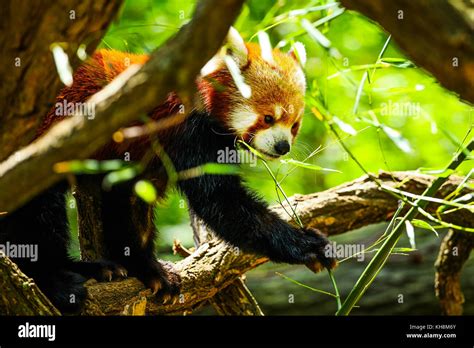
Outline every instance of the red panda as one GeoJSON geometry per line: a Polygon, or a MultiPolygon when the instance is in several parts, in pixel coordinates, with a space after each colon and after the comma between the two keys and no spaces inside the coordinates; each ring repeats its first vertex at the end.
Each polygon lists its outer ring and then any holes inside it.
{"type": "MultiPolygon", "coordinates": [[[[304,59],[304,51],[285,53],[277,49],[263,53],[258,45],[244,42],[235,29],[231,29],[224,47],[202,70],[202,74],[197,79],[197,102],[187,118],[181,123],[160,131],[156,135],[177,172],[207,163],[216,162],[219,150],[236,148],[236,140],[242,139],[268,158],[277,158],[289,152],[301,125],[304,108],[305,79],[301,64],[304,59]],[[248,90],[244,91],[234,80],[229,65],[237,66],[248,90]]],[[[16,260],[25,273],[31,276],[59,309],[68,312],[78,311],[86,295],[83,281],[90,276],[103,281],[104,274],[122,277],[127,273],[137,277],[154,291],[166,296],[176,295],[179,291],[179,276],[169,265],[156,259],[154,253],[154,237],[153,208],[136,197],[133,192],[134,181],[113,186],[111,190],[102,192],[102,220],[108,261],[87,262],[71,260],[67,251],[69,236],[64,199],[68,183],[62,182],[49,189],[19,209],[0,220],[0,241],[5,240],[15,243],[37,243],[39,247],[39,261],[16,260]]],[[[178,187],[187,198],[191,209],[224,240],[244,251],[266,256],[275,262],[304,264],[316,271],[324,267],[331,268],[336,262],[324,253],[328,241],[314,229],[302,229],[288,224],[268,209],[265,203],[242,185],[242,179],[237,175],[220,175],[214,174],[195,177],[178,182],[178,187]]],[[[63,88],[38,133],[39,137],[53,124],[65,116],[57,113],[57,107],[66,103],[86,103],[89,97],[100,90],[131,64],[143,64],[148,60],[147,56],[100,49],[75,72],[73,86],[63,88]]],[[[124,152],[130,152],[132,160],[139,161],[150,144],[150,139],[146,138],[116,144],[112,141],[93,156],[98,159],[123,158],[124,152]]],[[[177,113],[182,103],[174,92],[167,99],[150,112],[149,116],[156,120],[177,113]]],[[[147,169],[136,179],[148,178],[158,185],[168,179],[160,158],[156,157],[147,164],[147,169]]],[[[103,177],[96,175],[86,177],[100,183],[103,177]]],[[[83,177],[78,176],[79,186],[83,177]]]]}

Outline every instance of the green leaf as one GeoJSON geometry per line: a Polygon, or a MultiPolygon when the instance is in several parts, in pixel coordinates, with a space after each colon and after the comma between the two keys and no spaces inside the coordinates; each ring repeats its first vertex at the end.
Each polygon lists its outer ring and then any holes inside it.
{"type": "Polygon", "coordinates": [[[408,140],[402,136],[400,132],[392,128],[382,124],[380,126],[381,128],[385,133],[394,143],[399,149],[406,153],[408,153],[412,152],[412,149],[410,144],[408,140]]]}
{"type": "Polygon", "coordinates": [[[106,175],[103,181],[103,185],[104,189],[109,190],[112,186],[117,184],[121,182],[127,181],[135,177],[139,172],[137,165],[132,167],[130,167],[118,170],[119,171],[114,171],[106,175]]]}
{"type": "Polygon", "coordinates": [[[309,286],[299,282],[289,277],[278,272],[275,272],[276,274],[285,279],[295,284],[310,290],[316,292],[330,296],[336,298],[336,295],[326,291],[315,288],[309,286]]]}
{"type": "Polygon", "coordinates": [[[474,195],[470,193],[468,194],[466,194],[452,201],[457,203],[459,202],[468,201],[469,201],[473,199],[474,197],[474,195]]]}
{"type": "Polygon", "coordinates": [[[416,251],[418,249],[403,247],[397,247],[392,249],[392,253],[403,253],[416,251]]]}
{"type": "Polygon", "coordinates": [[[438,238],[439,236],[439,235],[437,231],[427,222],[419,219],[413,219],[411,222],[413,225],[414,226],[425,229],[430,230],[434,233],[435,233],[438,238]]]}
{"type": "Polygon", "coordinates": [[[68,172],[76,174],[98,174],[118,170],[130,166],[131,163],[120,160],[109,160],[101,161],[90,159],[84,160],[75,160],[64,162],[57,163],[55,166],[55,171],[57,172],[64,173],[68,172]]]}
{"type": "Polygon", "coordinates": [[[135,184],[134,189],[136,194],[144,201],[149,204],[152,204],[156,202],[158,196],[156,190],[154,186],[150,181],[146,180],[140,180],[135,184]]]}
{"type": "Polygon", "coordinates": [[[334,169],[326,168],[316,165],[304,162],[298,161],[294,159],[283,159],[279,161],[284,164],[289,164],[293,165],[307,169],[319,171],[323,171],[334,172],[342,173],[343,172],[334,169]]]}
{"type": "Polygon", "coordinates": [[[410,244],[412,248],[412,249],[416,249],[416,244],[415,237],[414,228],[410,221],[406,220],[405,223],[407,236],[408,236],[410,244]]]}
{"type": "MultiPolygon", "coordinates": [[[[406,247],[396,247],[392,249],[391,254],[404,253],[416,251],[417,249],[410,248],[406,247]]],[[[365,251],[365,253],[374,253],[379,251],[380,249],[381,248],[376,248],[369,251],[365,251]]]]}
{"type": "Polygon", "coordinates": [[[332,119],[338,126],[342,131],[348,134],[352,135],[356,135],[357,133],[355,129],[349,124],[346,123],[340,119],[336,116],[333,116],[332,119]]]}
{"type": "Polygon", "coordinates": [[[100,166],[99,161],[93,160],[74,160],[68,162],[69,170],[70,172],[78,174],[90,174],[99,173],[100,171],[100,166]]]}
{"type": "Polygon", "coordinates": [[[263,160],[265,160],[265,155],[264,155],[254,148],[250,146],[250,145],[243,141],[239,140],[238,143],[246,148],[253,154],[259,158],[263,160]]]}
{"type": "Polygon", "coordinates": [[[408,68],[415,67],[415,66],[411,61],[401,58],[382,58],[380,61],[384,63],[386,63],[398,68],[408,68]]]}
{"type": "Polygon", "coordinates": [[[215,174],[234,175],[239,174],[240,170],[239,166],[238,165],[219,163],[207,163],[199,167],[202,172],[202,173],[209,174],[215,174]]]}
{"type": "Polygon", "coordinates": [[[194,178],[201,176],[205,174],[218,175],[235,175],[240,174],[240,168],[238,165],[219,163],[207,163],[200,166],[195,167],[182,171],[178,173],[178,180],[186,180],[194,178]]]}
{"type": "Polygon", "coordinates": [[[417,170],[420,172],[424,174],[427,174],[432,175],[438,177],[446,177],[452,174],[454,171],[448,168],[441,169],[429,168],[421,167],[417,170]]]}
{"type": "Polygon", "coordinates": [[[325,48],[329,48],[331,45],[331,43],[328,38],[317,29],[313,26],[313,24],[306,19],[302,19],[301,22],[302,27],[303,27],[311,38],[325,48]]]}

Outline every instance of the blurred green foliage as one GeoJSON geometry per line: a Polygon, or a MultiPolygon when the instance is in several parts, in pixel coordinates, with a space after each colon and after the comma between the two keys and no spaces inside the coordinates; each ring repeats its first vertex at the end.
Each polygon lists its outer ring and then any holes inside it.
{"type": "MultiPolygon", "coordinates": [[[[442,88],[431,75],[410,63],[392,40],[383,54],[384,62],[369,70],[371,79],[364,84],[356,115],[353,111],[360,82],[366,70],[366,65],[373,66],[389,36],[379,26],[356,13],[342,10],[338,5],[325,0],[293,1],[249,0],[246,4],[235,25],[245,39],[255,41],[257,30],[267,30],[273,44],[287,51],[294,40],[305,44],[308,60],[305,69],[308,82],[308,96],[312,96],[325,105],[328,111],[344,123],[352,126],[358,132],[352,136],[340,131],[345,143],[368,171],[376,172],[382,170],[416,170],[420,168],[442,168],[451,158],[473,123],[472,107],[459,101],[458,97],[442,88]],[[303,29],[301,22],[304,18],[312,23],[326,22],[316,27],[330,42],[329,48],[323,46],[303,29]],[[412,150],[406,153],[379,127],[374,126],[373,120],[401,133],[399,138],[412,150]]],[[[307,162],[323,167],[336,169],[341,172],[319,172],[281,163],[270,164],[280,179],[291,169],[291,174],[281,183],[287,194],[308,193],[323,190],[358,177],[363,173],[347,155],[324,124],[307,108],[301,133],[292,151],[287,157],[302,161],[321,145],[321,150],[307,162]]],[[[102,47],[147,54],[160,45],[191,18],[195,2],[187,0],[129,0],[103,40],[102,47]]],[[[186,226],[187,212],[185,203],[174,191],[158,208],[160,230],[181,224],[183,232],[178,237],[188,243],[192,242],[186,226]]],[[[270,202],[275,203],[277,198],[274,183],[263,166],[245,168],[248,185],[256,189],[270,202]]],[[[472,166],[469,161],[460,168],[460,174],[466,173],[472,166]]],[[[163,233],[166,239],[174,238],[167,233],[163,233]]]]}

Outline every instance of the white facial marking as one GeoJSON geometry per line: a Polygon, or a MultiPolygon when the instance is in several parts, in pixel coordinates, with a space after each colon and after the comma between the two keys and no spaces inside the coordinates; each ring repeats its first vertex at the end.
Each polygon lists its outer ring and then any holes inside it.
{"type": "Polygon", "coordinates": [[[242,105],[237,107],[231,112],[229,122],[230,127],[235,130],[237,134],[244,134],[252,126],[256,123],[258,119],[258,115],[250,106],[246,106],[242,105]]]}
{"type": "Polygon", "coordinates": [[[276,153],[274,147],[276,143],[280,141],[285,140],[290,144],[292,143],[292,136],[290,127],[285,127],[278,125],[274,126],[264,130],[258,131],[253,139],[252,143],[255,148],[265,154],[274,156],[279,157],[280,155],[276,153]]]}

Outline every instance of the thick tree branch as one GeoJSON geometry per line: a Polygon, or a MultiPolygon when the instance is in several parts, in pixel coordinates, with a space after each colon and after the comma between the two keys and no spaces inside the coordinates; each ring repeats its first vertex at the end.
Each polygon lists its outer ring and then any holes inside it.
{"type": "MultiPolygon", "coordinates": [[[[91,305],[86,308],[85,314],[105,314],[110,315],[122,313],[125,305],[136,303],[141,297],[147,297],[147,314],[172,314],[189,312],[211,298],[219,291],[232,283],[246,272],[267,261],[268,259],[241,253],[220,240],[214,238],[203,244],[187,258],[175,264],[183,280],[181,296],[175,304],[162,304],[159,298],[153,297],[140,282],[132,278],[121,282],[103,283],[95,283],[88,286],[91,305]]],[[[297,211],[305,225],[315,227],[330,235],[338,234],[371,224],[386,221],[393,215],[398,205],[397,199],[382,190],[371,180],[365,176],[353,181],[320,193],[293,196],[291,200],[296,206],[297,211]]],[[[433,177],[415,173],[395,173],[391,175],[382,171],[378,177],[383,183],[415,194],[420,193],[433,181],[433,177]]],[[[444,216],[445,220],[469,227],[474,227],[474,214],[465,210],[458,210],[444,216]]],[[[455,189],[462,180],[458,177],[452,177],[441,188],[438,193],[439,197],[444,197],[455,189]]],[[[273,208],[283,219],[290,220],[281,207],[273,208]]],[[[465,193],[473,191],[466,188],[465,193]]],[[[433,204],[429,210],[437,207],[433,204]]]]}
{"type": "Polygon", "coordinates": [[[32,279],[23,274],[15,263],[14,263],[0,251],[0,315],[60,315],[60,312],[54,307],[46,296],[39,289],[32,279]]]}
{"type": "Polygon", "coordinates": [[[122,0],[69,0],[55,1],[41,0],[35,1],[19,0],[4,0],[1,5],[0,34],[0,74],[2,83],[0,90],[0,145],[0,162],[16,150],[32,141],[36,130],[52,104],[62,85],[59,79],[49,46],[54,43],[61,43],[70,60],[71,67],[75,68],[81,63],[76,53],[80,45],[85,45],[87,53],[92,53],[122,4],[122,0]]]}
{"type": "Polygon", "coordinates": [[[443,240],[440,249],[436,263],[435,286],[436,295],[439,299],[441,307],[442,313],[446,315],[463,315],[463,310],[464,297],[461,290],[460,281],[460,277],[463,266],[469,257],[472,249],[474,248],[474,233],[457,233],[451,230],[443,240]]]}
{"type": "Polygon", "coordinates": [[[358,11],[381,24],[393,37],[400,47],[408,53],[418,65],[428,70],[447,88],[458,93],[465,100],[474,102],[474,20],[472,14],[474,7],[473,2],[468,0],[389,0],[341,0],[342,4],[349,9],[358,11]]]}
{"type": "Polygon", "coordinates": [[[233,316],[263,316],[264,314],[261,309],[256,300],[246,285],[242,277],[236,279],[233,283],[217,293],[210,301],[211,304],[217,313],[218,315],[233,316]]]}
{"type": "Polygon", "coordinates": [[[197,5],[192,21],[181,28],[178,34],[151,55],[151,59],[141,68],[133,65],[104,89],[90,98],[89,102],[95,106],[95,118],[91,120],[78,115],[63,121],[50,129],[46,135],[11,156],[0,165],[0,211],[11,212],[49,186],[61,179],[61,175],[54,172],[53,167],[55,163],[76,158],[85,158],[109,141],[114,131],[128,124],[157,105],[170,91],[177,91],[184,103],[188,104],[192,96],[195,78],[204,64],[209,60],[222,44],[228,30],[239,13],[243,0],[201,0],[197,5]]]}

